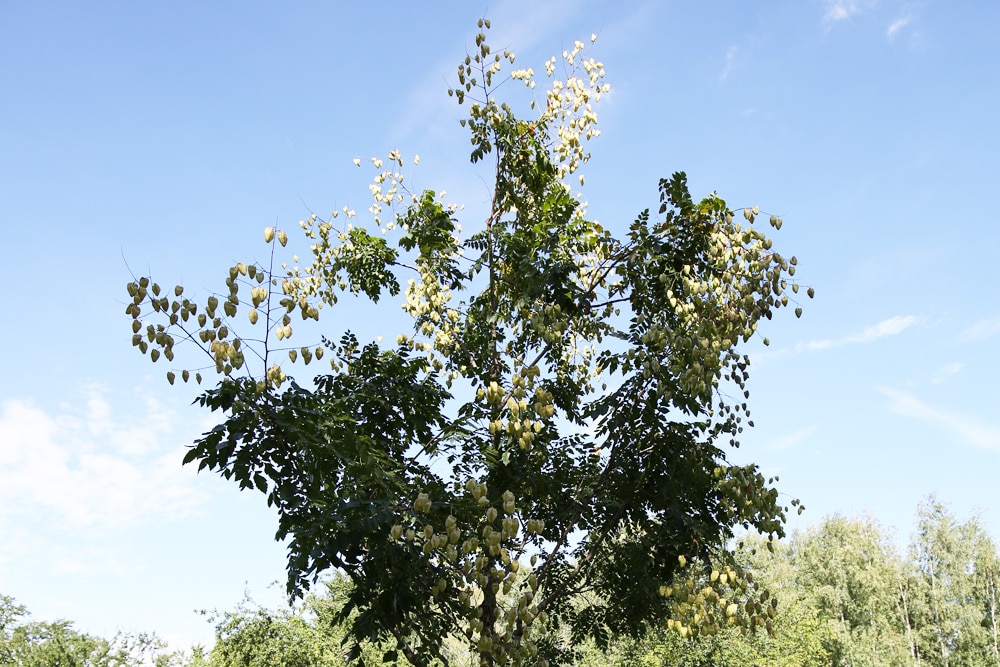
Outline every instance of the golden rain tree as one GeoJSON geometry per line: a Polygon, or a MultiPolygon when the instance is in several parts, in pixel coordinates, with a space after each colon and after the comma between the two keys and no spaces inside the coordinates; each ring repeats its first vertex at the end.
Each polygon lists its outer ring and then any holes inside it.
{"type": "Polygon", "coordinates": [[[463,236],[455,208],[432,191],[412,192],[405,186],[400,153],[376,160],[369,230],[349,211],[300,222],[311,259],[280,261],[291,241],[285,230],[265,229],[271,259],[230,266],[223,291],[199,303],[144,276],[128,284],[134,345],[145,355],[170,365],[166,379],[198,380],[213,367],[220,379],[197,402],[222,414],[221,423],[198,439],[183,459],[265,494],[278,515],[277,539],[288,540],[287,589],[294,599],[330,569],[344,571],[354,584],[344,609],[353,637],[391,647],[384,658],[424,665],[446,658],[443,639],[461,637],[486,665],[559,664],[575,641],[590,637],[600,645],[665,622],[687,636],[730,625],[769,627],[774,603],[728,555],[738,526],[781,537],[787,509],[755,466],[729,465],[724,448],[734,445],[748,418],[748,359],[739,349],[776,310],[796,301],[795,258],[780,255],[757,223],[757,208],[734,212],[715,194],[692,200],[683,172],[660,181],[656,212],[642,211],[616,235],[587,217],[578,168],[588,160],[587,140],[598,134],[594,105],[608,90],[604,68],[582,43],[545,63],[546,78],[515,67],[513,53],[492,54],[482,20],[474,51],[460,64],[452,96],[469,111],[461,125],[471,134],[472,162],[488,163],[495,178],[489,212],[463,236]],[[346,292],[373,300],[401,296],[413,327],[390,344],[361,341],[349,331],[336,332],[318,344],[294,344],[293,318],[318,320],[346,292]],[[501,82],[521,82],[534,99],[524,120],[496,96],[501,82]],[[205,367],[176,366],[174,353],[187,344],[211,359],[205,367]],[[323,363],[309,388],[294,381],[293,366],[323,363]],[[704,575],[681,575],[687,562],[704,575]]]}

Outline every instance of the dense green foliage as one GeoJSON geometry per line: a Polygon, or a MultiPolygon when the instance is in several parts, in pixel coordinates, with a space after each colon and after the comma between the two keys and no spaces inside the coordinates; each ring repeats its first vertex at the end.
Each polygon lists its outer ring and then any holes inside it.
{"type": "MultiPolygon", "coordinates": [[[[535,90],[533,69],[510,69],[513,53],[493,54],[482,31],[449,93],[467,106],[473,163],[491,163],[494,193],[486,218],[463,237],[457,206],[446,206],[433,191],[409,192],[397,150],[375,164],[371,231],[352,220],[354,211],[301,221],[312,261],[274,264],[290,238],[283,230],[265,229],[270,262],[238,262],[227,272],[226,292],[197,303],[144,277],[128,284],[134,345],[153,361],[175,362],[175,348],[189,342],[209,357],[222,380],[199,397],[200,405],[222,414],[222,423],[199,439],[183,459],[265,494],[278,515],[278,539],[288,539],[288,593],[299,598],[326,572],[341,571],[352,581],[342,611],[358,659],[366,647],[385,647],[384,662],[404,658],[416,666],[448,659],[446,640],[459,639],[486,664],[565,664],[567,647],[591,642],[602,651],[617,637],[638,637],[667,621],[682,637],[716,633],[726,628],[774,629],[774,599],[748,578],[727,548],[741,527],[780,539],[787,509],[755,465],[731,466],[725,455],[748,422],[748,359],[738,347],[757,334],[758,324],[796,299],[795,259],[775,252],[753,209],[733,212],[718,195],[692,198],[683,172],[660,180],[657,205],[605,227],[592,220],[568,181],[589,158],[585,141],[598,133],[592,104],[608,91],[602,63],[585,56],[582,41],[562,55],[566,79],[556,78],[556,58],[544,64],[551,85],[525,121],[496,96],[501,82],[513,79],[535,90]],[[326,331],[322,345],[290,346],[292,314],[316,321],[346,293],[378,300],[402,294],[410,331],[389,344],[362,341],[350,331],[326,331]],[[331,372],[301,383],[275,359],[278,354],[292,364],[328,358],[331,372]],[[704,569],[705,582],[689,576],[686,565],[704,569]]],[[[251,617],[231,631],[270,636],[274,619],[251,617]]],[[[170,367],[168,381],[199,379],[204,368],[170,367]]],[[[307,629],[289,621],[277,637],[298,637],[307,629]]]]}
{"type": "MultiPolygon", "coordinates": [[[[1000,561],[995,543],[974,520],[960,522],[933,498],[919,508],[919,528],[906,555],[898,552],[888,534],[869,518],[829,517],[816,527],[780,542],[772,552],[761,538],[749,538],[735,556],[767,588],[779,593],[780,602],[772,616],[776,633],[748,633],[745,628],[729,627],[690,638],[658,625],[640,637],[612,637],[603,649],[590,640],[577,641],[564,629],[554,628],[537,639],[558,649],[565,663],[583,667],[879,667],[885,666],[968,667],[1000,667],[1000,634],[997,590],[1000,561]]],[[[208,653],[171,654],[156,640],[143,635],[118,637],[110,641],[77,633],[68,622],[29,622],[25,610],[6,597],[0,597],[0,665],[36,666],[129,667],[150,663],[159,667],[258,667],[281,666],[338,667],[347,666],[350,619],[343,614],[351,593],[350,581],[341,574],[330,579],[294,608],[270,611],[245,601],[236,610],[215,615],[216,642],[208,653]]],[[[448,637],[443,640],[442,660],[431,664],[471,667],[478,659],[460,638],[448,637]]],[[[387,646],[363,643],[360,654],[368,662],[378,665],[387,646]]],[[[705,573],[688,568],[685,578],[703,579],[705,573]]],[[[583,594],[573,601],[578,608],[591,603],[583,594]]]]}

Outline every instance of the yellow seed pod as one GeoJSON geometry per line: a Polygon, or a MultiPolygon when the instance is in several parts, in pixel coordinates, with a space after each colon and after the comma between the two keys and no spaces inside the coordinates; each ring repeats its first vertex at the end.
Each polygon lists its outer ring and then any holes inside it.
{"type": "Polygon", "coordinates": [[[264,239],[266,243],[271,243],[274,237],[275,231],[274,227],[266,227],[264,231],[264,239]]]}
{"type": "Polygon", "coordinates": [[[248,317],[251,324],[255,324],[258,320],[259,315],[257,309],[251,309],[248,313],[248,317]]]}

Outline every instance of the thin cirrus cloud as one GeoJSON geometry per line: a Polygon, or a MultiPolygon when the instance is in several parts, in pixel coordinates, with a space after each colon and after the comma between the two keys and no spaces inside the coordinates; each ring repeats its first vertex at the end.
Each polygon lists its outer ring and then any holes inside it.
{"type": "Polygon", "coordinates": [[[933,424],[952,433],[963,441],[982,448],[1000,452],[1000,425],[981,421],[959,413],[929,405],[912,394],[887,387],[878,387],[879,391],[889,399],[889,410],[894,413],[917,420],[933,424]]]}
{"type": "Polygon", "coordinates": [[[719,76],[719,80],[726,80],[732,71],[738,50],[738,46],[731,46],[726,53],[723,69],[719,76]]]}
{"type": "Polygon", "coordinates": [[[960,334],[960,340],[964,342],[972,342],[987,339],[1000,334],[1000,316],[978,321],[960,334]]]}
{"type": "Polygon", "coordinates": [[[886,36],[890,39],[894,38],[902,29],[910,23],[912,19],[907,16],[898,19],[892,22],[888,27],[886,31],[886,36]]]}
{"type": "Polygon", "coordinates": [[[909,315],[907,316],[896,316],[883,320],[876,324],[868,327],[861,331],[836,339],[820,339],[797,344],[794,352],[815,351],[855,344],[870,343],[889,336],[898,335],[917,322],[917,317],[909,315]]]}
{"type": "Polygon", "coordinates": [[[905,316],[896,316],[883,320],[860,331],[837,338],[829,339],[818,339],[799,343],[794,346],[773,351],[767,351],[755,353],[754,362],[761,362],[807,352],[816,352],[851,345],[871,343],[890,336],[898,335],[918,322],[918,317],[910,315],[905,316]]]}
{"type": "Polygon", "coordinates": [[[827,10],[823,18],[824,22],[834,22],[848,19],[849,18],[860,11],[858,3],[853,0],[832,0],[827,2],[827,10]]]}
{"type": "Polygon", "coordinates": [[[809,426],[787,434],[778,438],[771,443],[771,450],[780,451],[790,449],[806,441],[816,431],[815,427],[809,426]]]}

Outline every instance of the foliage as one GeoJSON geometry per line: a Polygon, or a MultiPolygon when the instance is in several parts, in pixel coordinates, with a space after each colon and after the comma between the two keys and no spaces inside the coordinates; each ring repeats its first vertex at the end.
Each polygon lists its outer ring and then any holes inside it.
{"type": "Polygon", "coordinates": [[[616,642],[601,664],[700,667],[815,665],[838,667],[905,665],[1000,666],[996,629],[996,546],[974,519],[961,523],[941,504],[930,497],[919,509],[920,527],[911,544],[909,560],[897,554],[889,535],[870,518],[831,517],[768,552],[751,538],[737,556],[767,588],[780,591],[781,602],[774,616],[776,635],[749,635],[731,628],[683,642],[674,632],[653,631],[641,639],[616,642]]]}
{"type": "Polygon", "coordinates": [[[136,667],[152,664],[156,667],[179,667],[184,659],[179,653],[167,651],[166,645],[153,635],[120,633],[111,640],[92,636],[75,630],[71,622],[63,620],[51,621],[29,621],[27,609],[8,596],[0,595],[0,665],[14,665],[28,667],[136,667]]]}
{"type": "MultiPolygon", "coordinates": [[[[744,627],[727,627],[690,638],[683,638],[678,632],[655,630],[640,639],[619,641],[602,664],[651,667],[741,667],[747,665],[766,665],[770,667],[824,667],[831,664],[831,657],[825,646],[831,638],[829,630],[808,598],[807,593],[796,581],[798,573],[792,559],[793,544],[779,543],[772,549],[766,548],[766,541],[750,535],[736,554],[736,559],[752,572],[764,589],[780,591],[780,602],[767,613],[774,626],[772,633],[751,633],[744,627]]],[[[695,587],[704,585],[704,577],[691,571],[689,577],[696,580],[695,587]]]]}
{"type": "Polygon", "coordinates": [[[920,658],[928,664],[942,666],[1000,664],[997,648],[996,603],[996,563],[995,548],[974,519],[961,524],[945,506],[931,497],[919,507],[918,530],[911,548],[913,559],[918,570],[920,586],[915,586],[918,604],[913,615],[918,623],[917,644],[920,658]]]}
{"type": "Polygon", "coordinates": [[[246,599],[235,611],[223,613],[216,626],[216,642],[208,657],[208,667],[268,667],[272,665],[284,665],[290,667],[317,667],[342,665],[343,660],[337,635],[328,628],[323,633],[304,614],[286,610],[275,611],[255,606],[246,599]]]}
{"type": "Polygon", "coordinates": [[[825,619],[829,632],[826,646],[831,655],[833,664],[878,666],[909,665],[908,649],[903,630],[904,620],[899,612],[898,598],[904,571],[884,533],[876,523],[867,518],[850,520],[840,517],[830,517],[815,529],[800,536],[794,541],[794,557],[798,574],[798,585],[808,593],[821,618],[825,619]]]}
{"type": "MultiPolygon", "coordinates": [[[[425,665],[445,656],[445,638],[460,638],[488,664],[565,663],[572,648],[589,638],[602,651],[615,636],[637,636],[669,618],[680,634],[710,633],[724,627],[771,627],[769,597],[725,551],[738,526],[780,538],[787,509],[754,465],[729,465],[724,447],[736,444],[748,418],[748,359],[737,347],[755,335],[759,323],[796,298],[795,258],[781,256],[755,221],[759,209],[744,209],[745,225],[718,195],[693,200],[683,172],[659,181],[658,214],[643,211],[617,235],[587,217],[586,206],[568,182],[587,161],[586,140],[598,134],[593,104],[608,91],[602,63],[585,56],[583,42],[545,64],[550,87],[525,121],[496,96],[506,79],[537,86],[532,69],[504,71],[514,54],[493,54],[482,31],[449,93],[467,107],[473,162],[491,162],[495,189],[485,223],[463,238],[456,208],[431,191],[411,192],[404,183],[400,153],[390,152],[388,169],[374,157],[372,233],[353,222],[354,211],[302,221],[312,261],[275,264],[290,239],[284,230],[265,229],[272,257],[266,263],[238,262],[227,272],[226,291],[199,304],[142,276],[128,285],[134,345],[153,361],[175,362],[175,346],[191,343],[209,358],[222,380],[197,400],[224,420],[198,440],[183,459],[263,493],[278,512],[278,539],[288,539],[288,592],[294,599],[331,568],[345,572],[353,583],[341,612],[356,640],[389,647],[383,658],[425,665]],[[345,292],[377,301],[401,294],[414,329],[391,344],[361,341],[350,332],[324,337],[322,345],[291,346],[293,313],[314,321],[345,292]],[[304,387],[275,358],[307,364],[328,357],[331,370],[304,387]],[[698,590],[672,585],[687,562],[715,572],[698,590]]],[[[204,368],[171,367],[166,378],[201,381],[204,368]]],[[[359,642],[350,657],[364,658],[359,642]]]]}
{"type": "MultiPolygon", "coordinates": [[[[612,636],[606,647],[598,647],[592,638],[574,643],[570,627],[551,625],[533,636],[537,644],[560,649],[561,663],[581,667],[627,666],[652,667],[844,667],[862,665],[940,665],[999,666],[995,629],[997,553],[995,542],[972,520],[961,523],[932,497],[920,507],[920,529],[913,537],[908,561],[897,555],[886,532],[868,517],[851,519],[835,516],[768,549],[764,538],[747,536],[733,557],[764,589],[779,591],[781,602],[766,614],[773,624],[774,633],[752,633],[747,626],[728,625],[713,632],[681,633],[659,624],[640,636],[612,636]],[[944,584],[948,552],[971,554],[961,582],[944,584]],[[933,603],[927,559],[936,559],[934,585],[942,602],[933,603]],[[934,620],[932,602],[940,613],[965,621],[945,624],[934,620]],[[940,651],[941,636],[950,637],[947,654],[940,651]],[[966,596],[955,594],[965,586],[966,596]]],[[[198,649],[188,656],[169,651],[150,634],[119,635],[110,641],[76,632],[66,620],[50,623],[29,621],[25,608],[0,595],[0,665],[79,665],[89,667],[228,667],[262,665],[347,665],[348,651],[344,644],[358,611],[345,613],[354,586],[344,574],[329,577],[294,608],[267,610],[246,600],[234,610],[216,616],[216,641],[207,657],[198,649]]],[[[474,665],[479,661],[458,636],[443,639],[441,656],[431,665],[474,665]]],[[[711,573],[687,566],[675,578],[675,585],[695,589],[711,581],[711,573]]],[[[361,643],[360,654],[366,664],[379,664],[390,644],[361,643]]],[[[594,604],[593,594],[580,593],[571,602],[578,611],[594,604]]],[[[514,591],[503,597],[505,604],[517,599],[514,591]]],[[[528,576],[522,567],[518,578],[528,576]]]]}

